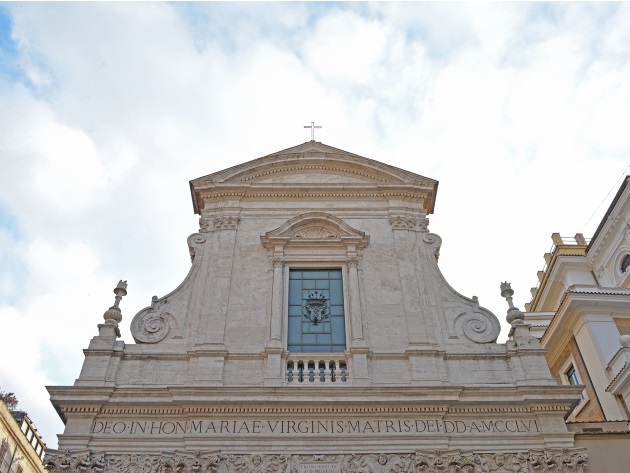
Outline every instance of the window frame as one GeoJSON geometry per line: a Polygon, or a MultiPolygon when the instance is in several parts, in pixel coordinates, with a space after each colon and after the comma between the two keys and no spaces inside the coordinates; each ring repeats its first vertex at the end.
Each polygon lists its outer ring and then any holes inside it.
{"type": "Polygon", "coordinates": [[[617,285],[623,285],[626,280],[630,277],[630,268],[627,268],[625,272],[622,269],[622,265],[626,257],[630,257],[630,246],[624,245],[617,249],[614,255],[606,266],[610,272],[612,277],[615,281],[617,285]]]}
{"type": "Polygon", "coordinates": [[[351,330],[349,312],[349,298],[348,289],[347,264],[343,261],[336,261],[332,259],[328,261],[309,261],[285,260],[285,270],[283,276],[284,295],[283,304],[283,335],[282,335],[284,347],[289,353],[295,354],[320,356],[326,354],[343,354],[348,351],[350,345],[350,341],[351,330]],[[319,270],[324,270],[339,269],[341,273],[344,319],[344,327],[345,347],[343,351],[335,352],[331,351],[317,352],[297,352],[288,350],[289,293],[290,275],[290,270],[319,270]]]}
{"type": "Polygon", "coordinates": [[[560,371],[560,376],[563,384],[572,386],[583,385],[584,387],[581,393],[581,398],[582,398],[570,414],[568,418],[575,418],[581,411],[590,399],[587,392],[585,383],[582,380],[577,364],[573,355],[570,355],[563,365],[560,371]],[[573,369],[575,377],[579,384],[573,384],[568,374],[573,369]]]}

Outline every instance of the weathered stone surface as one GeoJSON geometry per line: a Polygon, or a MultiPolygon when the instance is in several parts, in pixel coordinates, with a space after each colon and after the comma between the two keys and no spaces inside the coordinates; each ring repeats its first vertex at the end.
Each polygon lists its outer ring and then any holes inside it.
{"type": "Polygon", "coordinates": [[[199,230],[187,239],[193,266],[183,282],[169,294],[155,298],[132,319],[133,345],[116,339],[113,329],[94,338],[87,351],[83,371],[73,387],[50,387],[51,400],[67,423],[58,445],[71,453],[50,456],[51,473],[93,470],[98,473],[207,472],[339,473],[372,472],[582,471],[582,453],[558,450],[574,446],[563,419],[579,397],[578,388],[557,386],[546,365],[543,351],[524,324],[507,344],[497,344],[499,320],[476,299],[459,294],[444,280],[438,266],[441,237],[429,231],[427,215],[434,211],[437,181],[312,141],[190,182],[194,206],[200,216],[199,230]],[[345,343],[344,351],[305,353],[288,350],[289,273],[293,269],[333,269],[341,272],[345,343]]]}
{"type": "Polygon", "coordinates": [[[284,454],[224,454],[220,452],[163,452],[159,454],[96,454],[88,451],[77,454],[66,452],[53,452],[46,456],[47,469],[51,473],[212,473],[405,473],[438,473],[455,472],[476,473],[583,472],[587,464],[587,455],[583,449],[566,449],[558,450],[548,449],[540,451],[501,452],[497,453],[450,451],[416,451],[412,453],[340,454],[312,454],[306,455],[284,454]]]}

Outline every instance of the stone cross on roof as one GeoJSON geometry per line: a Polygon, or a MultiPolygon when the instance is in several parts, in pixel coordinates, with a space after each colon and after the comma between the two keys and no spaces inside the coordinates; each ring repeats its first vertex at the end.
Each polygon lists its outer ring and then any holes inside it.
{"type": "Polygon", "coordinates": [[[322,126],[315,126],[313,121],[312,123],[311,121],[311,125],[305,126],[303,127],[306,128],[310,128],[311,130],[311,141],[314,141],[314,129],[317,128],[322,128],[322,126]]]}

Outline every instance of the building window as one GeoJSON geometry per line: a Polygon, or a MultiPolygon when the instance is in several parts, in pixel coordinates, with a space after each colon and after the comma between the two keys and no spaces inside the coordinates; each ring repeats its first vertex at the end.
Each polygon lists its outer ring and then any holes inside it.
{"type": "Polygon", "coordinates": [[[0,465],[4,471],[4,461],[8,450],[8,446],[6,440],[4,439],[2,440],[2,444],[0,447],[0,465]]]}
{"type": "MultiPolygon", "coordinates": [[[[582,384],[575,368],[572,364],[565,373],[565,375],[567,379],[569,384],[574,385],[580,385],[582,384]]],[[[584,391],[582,391],[581,395],[581,399],[584,400],[585,396],[584,391]]]]}
{"type": "Polygon", "coordinates": [[[620,268],[622,273],[626,273],[626,272],[630,266],[630,254],[626,254],[622,259],[620,268]]]}
{"type": "Polygon", "coordinates": [[[290,269],[289,275],[288,328],[288,351],[293,352],[306,352],[310,353],[329,352],[343,352],[346,348],[342,275],[341,269],[290,269]]]}

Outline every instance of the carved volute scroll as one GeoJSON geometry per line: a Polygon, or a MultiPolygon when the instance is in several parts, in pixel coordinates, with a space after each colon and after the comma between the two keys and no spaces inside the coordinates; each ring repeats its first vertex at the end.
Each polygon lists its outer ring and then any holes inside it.
{"type": "Polygon", "coordinates": [[[139,343],[156,343],[166,338],[172,328],[177,328],[177,322],[173,315],[167,312],[158,313],[153,310],[149,309],[134,318],[131,325],[131,329],[134,339],[139,343]]]}
{"type": "Polygon", "coordinates": [[[477,310],[473,309],[473,312],[468,312],[460,314],[455,320],[455,329],[458,334],[462,334],[475,343],[494,343],[500,334],[500,325],[495,316],[480,308],[479,309],[477,304],[477,310]]]}
{"type": "Polygon", "coordinates": [[[206,241],[206,235],[199,233],[194,233],[188,237],[187,241],[193,265],[191,272],[185,281],[169,295],[159,299],[155,295],[152,300],[151,306],[144,309],[137,313],[132,320],[130,328],[134,340],[138,343],[146,343],[150,344],[157,343],[165,339],[169,336],[177,338],[180,325],[177,321],[176,312],[168,311],[169,306],[167,302],[171,295],[177,293],[190,277],[199,267],[201,260],[196,258],[203,253],[203,246],[206,241]]]}

